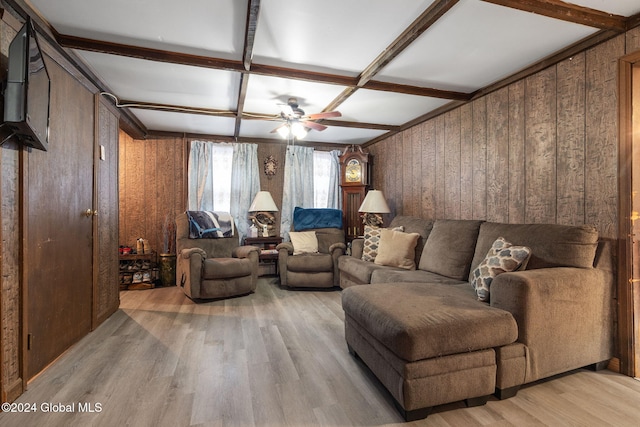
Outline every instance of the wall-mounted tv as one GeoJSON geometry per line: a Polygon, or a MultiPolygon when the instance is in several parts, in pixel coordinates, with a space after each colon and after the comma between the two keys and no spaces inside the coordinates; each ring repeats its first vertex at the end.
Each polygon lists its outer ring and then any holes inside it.
{"type": "Polygon", "coordinates": [[[44,151],[48,150],[50,85],[50,79],[38,41],[38,37],[30,19],[28,19],[9,46],[7,80],[4,95],[4,120],[6,125],[10,127],[21,142],[26,145],[44,151]]]}

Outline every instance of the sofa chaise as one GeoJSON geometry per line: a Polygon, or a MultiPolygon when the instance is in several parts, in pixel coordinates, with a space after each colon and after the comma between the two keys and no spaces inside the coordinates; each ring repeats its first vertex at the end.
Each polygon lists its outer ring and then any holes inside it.
{"type": "Polygon", "coordinates": [[[413,217],[395,217],[388,229],[400,227],[416,240],[415,251],[405,255],[414,266],[398,267],[362,260],[364,241],[352,241],[352,253],[339,258],[340,280],[345,321],[345,336],[349,350],[365,363],[392,395],[399,410],[407,420],[425,418],[433,406],[463,400],[469,405],[483,404],[494,393],[501,399],[514,396],[521,385],[588,365],[603,367],[612,356],[613,340],[613,275],[610,270],[610,261],[599,249],[597,232],[593,227],[540,224],[506,224],[466,220],[425,220],[413,217]],[[514,271],[501,273],[493,278],[484,302],[478,299],[479,292],[468,283],[475,270],[488,256],[500,238],[529,250],[529,255],[514,271]]]}

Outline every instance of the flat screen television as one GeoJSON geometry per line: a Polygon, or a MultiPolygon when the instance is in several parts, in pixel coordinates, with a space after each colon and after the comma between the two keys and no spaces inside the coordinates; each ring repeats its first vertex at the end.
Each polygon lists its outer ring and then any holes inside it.
{"type": "Polygon", "coordinates": [[[50,79],[38,41],[38,37],[30,19],[28,19],[9,46],[7,80],[4,95],[4,120],[6,125],[10,127],[21,142],[26,145],[44,151],[48,150],[50,86],[50,79]]]}

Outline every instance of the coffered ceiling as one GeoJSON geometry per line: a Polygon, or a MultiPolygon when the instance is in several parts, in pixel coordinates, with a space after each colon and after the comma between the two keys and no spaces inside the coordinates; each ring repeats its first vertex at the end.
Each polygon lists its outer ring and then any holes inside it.
{"type": "Polygon", "coordinates": [[[305,141],[344,144],[363,144],[410,126],[451,105],[474,98],[509,76],[541,67],[557,53],[576,51],[639,24],[639,0],[580,0],[569,3],[556,0],[447,0],[326,0],[320,1],[240,0],[29,0],[30,5],[64,48],[75,55],[122,107],[129,122],[137,126],[142,135],[175,133],[244,141],[279,139],[279,134],[270,132],[282,122],[275,120],[289,97],[296,97],[301,108],[307,113],[339,110],[343,116],[320,121],[329,127],[325,131],[310,130],[305,141]]]}

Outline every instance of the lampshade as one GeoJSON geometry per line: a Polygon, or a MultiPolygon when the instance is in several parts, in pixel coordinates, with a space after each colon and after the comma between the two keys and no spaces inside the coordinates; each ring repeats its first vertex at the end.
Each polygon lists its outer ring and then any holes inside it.
{"type": "Polygon", "coordinates": [[[283,138],[286,139],[288,139],[290,134],[290,129],[288,125],[283,125],[277,129],[278,134],[283,138]]]}
{"type": "Polygon", "coordinates": [[[360,207],[358,212],[373,213],[391,213],[383,194],[381,190],[370,190],[367,194],[360,207]]]}
{"type": "Polygon", "coordinates": [[[277,212],[278,209],[269,191],[259,191],[256,195],[248,211],[251,212],[265,211],[268,212],[277,212]]]}

